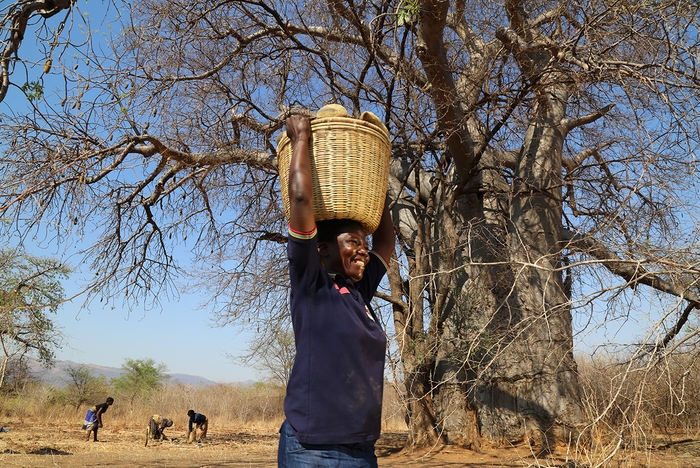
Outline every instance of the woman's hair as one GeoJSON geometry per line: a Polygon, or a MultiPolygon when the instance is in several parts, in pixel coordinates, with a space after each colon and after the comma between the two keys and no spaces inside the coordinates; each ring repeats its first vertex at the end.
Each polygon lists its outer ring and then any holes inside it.
{"type": "Polygon", "coordinates": [[[358,228],[363,229],[360,223],[351,219],[333,219],[331,220],[318,221],[316,224],[318,233],[318,243],[333,241],[338,235],[351,229],[358,228]]]}
{"type": "Polygon", "coordinates": [[[187,415],[191,417],[192,416],[195,414],[194,410],[190,409],[187,413],[187,415]]]}

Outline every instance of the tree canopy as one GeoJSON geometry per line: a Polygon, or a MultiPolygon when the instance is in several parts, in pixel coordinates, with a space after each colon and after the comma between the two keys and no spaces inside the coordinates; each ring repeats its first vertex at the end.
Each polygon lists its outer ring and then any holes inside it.
{"type": "Polygon", "coordinates": [[[126,359],[121,367],[123,372],[120,376],[112,379],[111,384],[114,389],[128,396],[132,404],[136,397],[147,397],[160,388],[163,383],[171,377],[166,374],[167,368],[163,363],[158,364],[152,359],[126,359]]]}
{"type": "Polygon", "coordinates": [[[15,368],[27,354],[32,354],[45,364],[50,364],[54,356],[55,349],[62,344],[62,334],[54,322],[52,315],[56,313],[65,298],[61,281],[67,277],[70,270],[57,259],[37,257],[18,249],[1,249],[0,254],[0,344],[2,355],[2,362],[0,366],[0,387],[2,387],[9,363],[15,360],[15,368]]]}
{"type": "Polygon", "coordinates": [[[90,403],[94,400],[97,401],[106,392],[107,386],[107,379],[104,375],[96,376],[88,366],[77,364],[79,365],[68,365],[66,368],[65,388],[61,389],[54,389],[55,395],[55,400],[63,402],[75,407],[77,411],[83,404],[90,403]]]}
{"type": "Polygon", "coordinates": [[[383,318],[391,325],[414,443],[448,441],[477,446],[480,438],[511,441],[534,440],[545,445],[586,432],[595,417],[585,414],[573,353],[574,323],[598,325],[650,316],[649,326],[624,344],[627,353],[648,363],[697,342],[698,328],[690,325],[698,306],[698,89],[698,3],[690,1],[447,1],[213,1],[146,0],[109,9],[107,15],[120,15],[119,29],[98,37],[92,23],[75,42],[73,27],[87,20],[72,3],[64,20],[38,18],[37,38],[45,53],[23,74],[16,74],[21,49],[8,26],[21,20],[19,0],[4,12],[4,76],[17,76],[31,111],[4,110],[1,124],[0,212],[7,221],[4,233],[47,232],[63,246],[88,231],[98,239],[81,250],[93,273],[92,296],[108,299],[124,293],[133,303],[178,294],[177,278],[209,291],[211,309],[221,322],[248,323],[255,327],[277,326],[286,317],[285,224],[279,197],[275,142],[287,115],[299,108],[313,111],[330,102],[341,103],[355,116],[368,109],[380,115],[393,137],[389,193],[399,244],[382,298],[383,318]],[[48,90],[37,77],[60,77],[61,85],[48,90]],[[183,265],[175,252],[190,251],[194,265],[183,265]]]}

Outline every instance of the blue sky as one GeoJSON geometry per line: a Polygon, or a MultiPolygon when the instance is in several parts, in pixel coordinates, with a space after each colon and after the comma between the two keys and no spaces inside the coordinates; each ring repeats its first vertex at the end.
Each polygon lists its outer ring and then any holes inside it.
{"type": "MultiPolygon", "coordinates": [[[[56,320],[66,336],[66,343],[57,353],[57,359],[119,368],[126,358],[137,359],[150,358],[167,366],[168,372],[196,375],[219,382],[237,382],[261,377],[255,370],[241,366],[226,356],[245,354],[247,335],[232,326],[221,328],[213,327],[206,310],[200,309],[201,297],[183,294],[177,302],[164,302],[161,310],[128,309],[119,298],[107,306],[96,300],[83,310],[83,298],[65,304],[59,311],[56,320]]],[[[623,313],[612,323],[604,310],[594,308],[590,315],[583,310],[574,314],[575,328],[586,329],[586,333],[576,336],[577,349],[591,351],[598,345],[610,340],[620,343],[627,343],[634,340],[636,332],[641,331],[644,320],[654,321],[657,316],[650,311],[648,316],[623,313]]],[[[8,108],[17,110],[26,105],[26,97],[15,88],[11,88],[6,99],[0,106],[0,112],[8,108]]],[[[29,33],[20,50],[20,56],[38,59],[39,67],[42,63],[39,46],[29,33]]],[[[93,18],[99,17],[106,4],[101,0],[79,1],[79,8],[93,18]]],[[[63,284],[69,296],[73,295],[82,281],[79,272],[63,284]]],[[[56,252],[31,249],[33,254],[51,256],[56,252]]],[[[24,79],[21,72],[12,80],[18,84],[24,79]]],[[[106,24],[94,21],[99,29],[107,30],[106,24]]],[[[30,66],[29,78],[37,74],[30,66]]]]}
{"type": "MultiPolygon", "coordinates": [[[[212,327],[206,311],[197,309],[200,302],[199,297],[183,295],[177,303],[164,303],[162,311],[126,310],[110,307],[102,309],[92,305],[87,309],[81,310],[82,300],[78,299],[73,303],[66,303],[57,314],[56,323],[63,327],[67,344],[57,352],[57,359],[119,368],[126,358],[139,359],[149,358],[166,365],[169,373],[181,373],[195,375],[219,382],[237,382],[257,379],[256,371],[241,366],[225,356],[240,354],[246,350],[245,335],[231,326],[220,328],[212,327]]],[[[75,287],[77,278],[63,283],[68,292],[75,287]]]]}
{"type": "MultiPolygon", "coordinates": [[[[154,309],[149,310],[120,307],[121,298],[115,298],[114,303],[106,306],[95,300],[85,309],[83,297],[62,305],[55,319],[65,334],[65,345],[57,351],[57,359],[119,368],[127,358],[136,359],[149,358],[166,365],[169,373],[180,373],[196,375],[219,382],[239,382],[259,377],[256,371],[239,365],[226,356],[244,354],[246,347],[246,335],[232,326],[214,328],[206,311],[200,309],[201,298],[182,294],[178,302],[162,302],[162,310],[154,309]]],[[[18,66],[11,80],[20,86],[25,79],[31,80],[40,74],[45,59],[41,52],[46,46],[35,39],[35,25],[30,25],[19,52],[27,67],[18,66]],[[31,61],[36,61],[38,65],[31,66],[31,61]]],[[[93,36],[100,41],[110,33],[110,24],[117,16],[113,6],[102,0],[79,0],[76,15],[91,19],[93,36]]],[[[18,112],[27,105],[26,97],[15,87],[10,87],[8,94],[0,106],[0,113],[11,109],[18,112]]],[[[79,271],[63,284],[68,297],[73,296],[83,282],[79,271]]],[[[62,77],[55,75],[44,75],[46,89],[63,84],[62,77]]],[[[27,244],[26,248],[33,254],[41,256],[56,256],[57,249],[42,250],[27,244]]],[[[55,27],[64,16],[60,14],[46,22],[49,27],[55,27]]],[[[81,21],[76,19],[75,23],[79,27],[71,33],[79,35],[84,31],[81,21]]],[[[66,54],[62,60],[70,61],[70,54],[66,54]]],[[[75,262],[68,260],[69,265],[75,269],[75,262]]]]}
{"type": "MultiPolygon", "coordinates": [[[[81,257],[70,253],[81,248],[83,244],[98,241],[93,235],[84,235],[79,239],[71,239],[63,247],[50,243],[41,247],[31,243],[31,236],[24,240],[23,247],[36,256],[59,258],[73,270],[71,276],[62,282],[66,298],[74,298],[62,304],[53,320],[61,328],[64,336],[64,345],[56,351],[56,359],[118,368],[128,359],[150,359],[166,365],[168,373],[191,374],[222,383],[265,379],[263,375],[251,368],[242,366],[230,356],[239,356],[246,353],[248,336],[243,330],[231,325],[224,327],[215,327],[208,312],[203,306],[204,296],[182,293],[182,278],[175,279],[180,291],[177,299],[162,299],[160,304],[135,305],[125,302],[123,296],[108,297],[103,303],[98,296],[86,304],[86,297],[79,292],[86,287],[91,271],[81,269],[81,257]]],[[[179,250],[180,262],[184,265],[189,263],[189,252],[179,250]]],[[[51,236],[36,236],[45,240],[51,236]]]]}

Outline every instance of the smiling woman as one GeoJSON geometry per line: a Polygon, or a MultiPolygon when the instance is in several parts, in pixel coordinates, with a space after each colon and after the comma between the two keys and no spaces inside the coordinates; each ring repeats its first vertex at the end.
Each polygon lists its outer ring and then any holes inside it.
{"type": "Polygon", "coordinates": [[[351,220],[330,220],[317,223],[318,237],[318,249],[322,267],[327,271],[344,273],[354,284],[362,279],[365,267],[370,260],[366,234],[358,222],[351,220]]]}
{"type": "MultiPolygon", "coordinates": [[[[278,467],[323,466],[331,460],[335,466],[376,467],[375,442],[379,437],[381,426],[384,362],[387,340],[380,322],[371,307],[371,301],[387,269],[387,262],[394,248],[394,230],[386,205],[373,237],[373,251],[369,252],[365,231],[359,221],[346,219],[318,222],[314,218],[314,175],[311,168],[308,146],[312,131],[307,117],[293,116],[287,120],[287,133],[292,143],[292,158],[289,168],[289,230],[288,253],[291,289],[290,310],[296,340],[296,356],[288,385],[284,408],[287,420],[282,424],[278,454],[278,467]]],[[[367,187],[368,191],[387,187],[367,187]]],[[[367,171],[377,170],[366,166],[367,171]]]]}

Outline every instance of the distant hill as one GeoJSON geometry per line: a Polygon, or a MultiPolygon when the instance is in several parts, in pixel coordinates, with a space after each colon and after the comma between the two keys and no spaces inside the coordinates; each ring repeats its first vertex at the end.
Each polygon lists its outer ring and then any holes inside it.
{"type": "MultiPolygon", "coordinates": [[[[67,360],[65,361],[56,361],[55,366],[49,369],[43,368],[38,361],[32,360],[30,366],[32,371],[42,382],[55,387],[61,387],[65,386],[68,379],[66,369],[70,366],[77,367],[81,365],[91,370],[96,377],[102,375],[109,379],[119,377],[123,371],[119,368],[110,367],[93,364],[82,364],[67,360]]],[[[179,382],[186,385],[199,386],[209,386],[217,383],[203,377],[194,375],[173,373],[175,374],[170,374],[169,382],[179,382]]]]}

